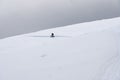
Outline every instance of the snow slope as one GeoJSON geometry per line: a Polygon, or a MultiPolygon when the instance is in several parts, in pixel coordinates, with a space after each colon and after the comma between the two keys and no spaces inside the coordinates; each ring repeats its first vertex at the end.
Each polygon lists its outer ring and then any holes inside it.
{"type": "Polygon", "coordinates": [[[85,23],[66,26],[66,27],[55,28],[41,31],[33,33],[16,36],[3,39],[0,40],[0,80],[119,80],[120,78],[120,58],[119,54],[120,42],[120,18],[113,18],[115,19],[104,20],[85,23]],[[53,32],[54,32],[56,36],[55,38],[50,38],[49,35],[53,32]]]}

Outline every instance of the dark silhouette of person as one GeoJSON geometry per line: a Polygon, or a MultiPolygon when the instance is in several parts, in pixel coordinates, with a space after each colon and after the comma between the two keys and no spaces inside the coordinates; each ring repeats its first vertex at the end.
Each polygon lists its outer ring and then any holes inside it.
{"type": "Polygon", "coordinates": [[[50,37],[55,37],[54,32],[53,34],[52,32],[50,37]]]}

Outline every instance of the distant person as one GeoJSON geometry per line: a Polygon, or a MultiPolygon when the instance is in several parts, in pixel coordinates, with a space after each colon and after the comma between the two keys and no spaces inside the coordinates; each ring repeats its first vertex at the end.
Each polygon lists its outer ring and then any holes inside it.
{"type": "Polygon", "coordinates": [[[50,37],[55,37],[54,32],[53,34],[52,32],[50,37]]]}

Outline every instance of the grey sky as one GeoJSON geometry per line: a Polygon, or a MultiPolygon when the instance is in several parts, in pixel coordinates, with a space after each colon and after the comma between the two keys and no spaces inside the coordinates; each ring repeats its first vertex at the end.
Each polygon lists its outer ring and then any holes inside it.
{"type": "Polygon", "coordinates": [[[116,17],[120,16],[120,0],[0,0],[0,38],[26,33],[36,31],[40,31],[38,30],[45,29],[55,27],[63,26],[78,23],[83,22],[96,20],[100,19],[116,17]]]}

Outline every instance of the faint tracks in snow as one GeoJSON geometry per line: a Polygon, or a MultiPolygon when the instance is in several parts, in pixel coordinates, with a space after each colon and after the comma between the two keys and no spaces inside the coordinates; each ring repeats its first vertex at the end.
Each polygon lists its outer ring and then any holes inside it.
{"type": "Polygon", "coordinates": [[[95,80],[120,80],[120,38],[119,37],[120,37],[120,34],[119,33],[117,34],[117,43],[116,44],[117,44],[117,55],[114,56],[110,58],[109,60],[105,62],[103,65],[101,73],[98,75],[100,78],[99,79],[95,79],[95,80]],[[100,76],[101,76],[101,77],[100,76]]]}

